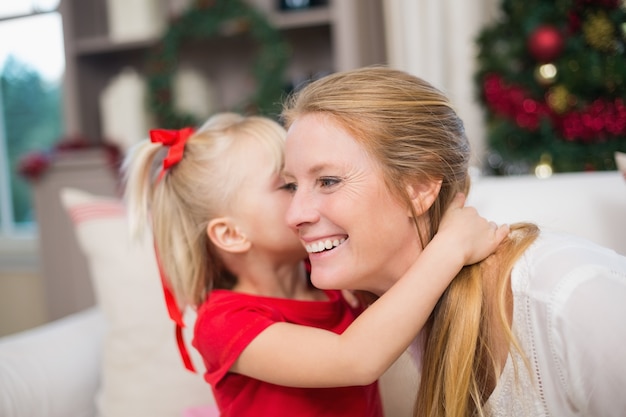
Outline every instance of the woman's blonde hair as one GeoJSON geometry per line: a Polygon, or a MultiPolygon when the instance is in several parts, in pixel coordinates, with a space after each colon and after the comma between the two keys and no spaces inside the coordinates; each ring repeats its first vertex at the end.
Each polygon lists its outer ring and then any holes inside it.
{"type": "Polygon", "coordinates": [[[167,170],[161,181],[157,180],[168,148],[158,143],[152,143],[147,139],[136,145],[128,154],[122,168],[125,184],[124,195],[128,208],[131,230],[137,235],[150,225],[163,270],[180,306],[200,306],[212,288],[232,288],[236,283],[236,278],[225,267],[215,247],[207,236],[207,227],[210,219],[227,214],[234,204],[238,189],[244,180],[243,169],[240,162],[244,153],[250,152],[250,143],[257,142],[270,151],[273,157],[276,173],[282,169],[285,131],[280,124],[268,118],[257,116],[246,117],[233,113],[220,113],[213,116],[206,122],[187,140],[181,161],[167,170]]]}
{"type": "MultiPolygon", "coordinates": [[[[414,212],[416,230],[424,247],[437,231],[443,215],[457,192],[469,192],[470,181],[468,173],[470,149],[463,124],[446,96],[424,80],[401,71],[376,66],[332,74],[306,86],[292,95],[285,104],[282,115],[287,129],[297,117],[310,113],[322,113],[341,126],[371,154],[381,167],[386,184],[395,196],[413,210],[406,185],[429,181],[441,181],[441,189],[436,200],[427,211],[428,224],[418,222],[414,212]]],[[[511,237],[502,244],[497,253],[498,263],[484,262],[463,269],[445,292],[432,314],[425,329],[427,333],[421,385],[415,408],[416,416],[470,416],[482,413],[487,384],[499,375],[498,363],[490,352],[491,328],[502,325],[507,339],[514,343],[505,308],[506,283],[513,263],[538,233],[533,225],[513,225],[511,237]],[[494,274],[495,263],[500,297],[496,307],[498,314],[487,314],[492,301],[486,295],[482,284],[486,274],[494,274]]]]}

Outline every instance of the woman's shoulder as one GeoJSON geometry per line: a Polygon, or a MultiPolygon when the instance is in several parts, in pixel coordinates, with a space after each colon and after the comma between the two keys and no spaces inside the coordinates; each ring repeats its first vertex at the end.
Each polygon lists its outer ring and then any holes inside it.
{"type": "Polygon", "coordinates": [[[550,292],[563,285],[567,282],[580,282],[592,279],[602,279],[608,275],[621,275],[626,277],[626,257],[609,248],[602,246],[584,238],[569,234],[551,230],[542,230],[534,243],[527,249],[514,266],[511,277],[513,291],[527,291],[535,293],[550,292]]]}
{"type": "Polygon", "coordinates": [[[608,398],[614,398],[614,387],[623,379],[619,352],[626,336],[623,330],[622,319],[626,313],[626,257],[612,250],[582,238],[558,232],[542,231],[537,239],[525,252],[517,262],[511,275],[511,284],[514,298],[513,325],[516,335],[536,373],[536,382],[541,382],[542,397],[549,399],[547,403],[553,415],[562,415],[576,408],[586,415],[598,415],[592,411],[592,406],[615,407],[608,398]]]}
{"type": "Polygon", "coordinates": [[[614,265],[618,268],[622,267],[626,261],[626,256],[618,253],[609,247],[603,246],[585,238],[571,234],[548,229],[545,229],[541,231],[536,240],[528,249],[523,256],[527,262],[532,262],[536,268],[544,267],[558,261],[559,265],[563,267],[573,267],[582,265],[593,264],[614,265]]]}

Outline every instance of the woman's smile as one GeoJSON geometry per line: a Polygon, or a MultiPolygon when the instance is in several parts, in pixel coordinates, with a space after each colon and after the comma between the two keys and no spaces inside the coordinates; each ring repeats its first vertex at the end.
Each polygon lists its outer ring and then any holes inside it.
{"type": "Polygon", "coordinates": [[[311,278],[315,286],[326,289],[363,289],[375,292],[384,291],[393,283],[391,277],[399,278],[419,253],[418,239],[414,228],[408,225],[411,220],[407,207],[391,195],[374,160],[350,134],[325,115],[313,113],[304,116],[295,121],[288,130],[285,154],[284,181],[291,186],[292,198],[286,215],[289,226],[296,231],[309,254],[312,268],[311,278]],[[391,263],[387,261],[392,258],[407,260],[391,263]],[[385,243],[381,245],[381,237],[385,237],[385,243]]]}
{"type": "Polygon", "coordinates": [[[337,239],[338,238],[332,239],[324,239],[304,245],[308,253],[317,253],[325,251],[330,250],[344,243],[347,238],[343,238],[337,239]]]}

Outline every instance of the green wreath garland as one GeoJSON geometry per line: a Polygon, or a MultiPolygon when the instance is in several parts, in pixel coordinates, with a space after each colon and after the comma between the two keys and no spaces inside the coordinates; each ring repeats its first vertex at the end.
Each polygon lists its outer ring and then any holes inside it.
{"type": "Polygon", "coordinates": [[[185,40],[196,39],[204,39],[219,35],[222,28],[229,24],[237,23],[237,27],[246,29],[254,39],[259,42],[259,52],[252,70],[256,84],[256,91],[238,108],[233,111],[273,116],[278,114],[285,85],[285,71],[290,53],[289,49],[280,32],[271,25],[260,11],[240,0],[197,0],[189,10],[172,22],[162,39],[148,52],[147,67],[148,103],[149,109],[155,116],[159,125],[168,128],[179,128],[198,124],[194,116],[181,112],[174,108],[173,101],[172,84],[177,65],[179,49],[185,40]]]}

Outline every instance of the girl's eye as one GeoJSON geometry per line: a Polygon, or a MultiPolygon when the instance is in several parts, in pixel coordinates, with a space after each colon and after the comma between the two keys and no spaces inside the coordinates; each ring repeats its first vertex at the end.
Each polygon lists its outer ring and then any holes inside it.
{"type": "Polygon", "coordinates": [[[292,183],[286,183],[283,185],[279,187],[279,189],[288,191],[288,192],[292,193],[296,191],[297,190],[297,186],[295,183],[291,182],[292,183]]]}
{"type": "Polygon", "coordinates": [[[318,180],[318,181],[321,187],[331,187],[339,183],[340,183],[340,179],[335,177],[323,177],[319,179],[318,180]]]}

